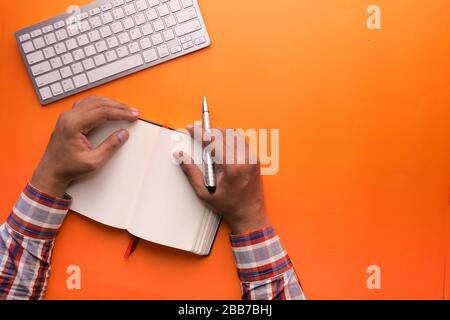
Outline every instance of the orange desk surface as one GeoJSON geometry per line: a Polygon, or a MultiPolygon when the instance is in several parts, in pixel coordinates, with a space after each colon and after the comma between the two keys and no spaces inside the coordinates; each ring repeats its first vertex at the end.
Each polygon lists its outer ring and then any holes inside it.
{"type": "MultiPolygon", "coordinates": [[[[108,96],[140,108],[144,118],[179,128],[199,118],[201,95],[206,93],[211,106],[214,124],[221,127],[280,128],[280,170],[278,175],[263,177],[269,215],[294,263],[307,296],[312,299],[349,298],[377,299],[408,298],[442,299],[450,286],[445,264],[450,248],[445,230],[449,228],[448,208],[450,125],[450,3],[446,0],[373,1],[351,0],[216,1],[199,1],[213,43],[210,48],[122,79],[45,107],[39,106],[12,34],[17,30],[62,12],[71,4],[85,4],[68,0],[0,1],[1,99],[0,218],[4,220],[40,158],[59,113],[71,107],[73,102],[91,94],[108,96]],[[382,30],[368,31],[366,8],[374,2],[382,9],[382,30]],[[369,290],[366,286],[368,265],[381,266],[381,290],[369,290]]],[[[225,224],[221,229],[210,257],[202,258],[142,241],[128,261],[122,257],[130,238],[126,233],[107,228],[70,212],[57,238],[47,298],[190,298],[194,299],[239,298],[239,289],[225,224]],[[81,267],[81,290],[68,290],[66,269],[70,264],[81,267]]]]}

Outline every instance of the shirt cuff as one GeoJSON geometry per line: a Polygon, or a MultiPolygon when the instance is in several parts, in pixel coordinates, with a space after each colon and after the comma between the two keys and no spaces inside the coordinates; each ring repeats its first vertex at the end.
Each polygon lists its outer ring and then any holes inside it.
{"type": "Polygon", "coordinates": [[[243,282],[261,281],[281,275],[293,267],[292,263],[286,251],[283,247],[278,236],[273,227],[271,226],[249,233],[237,235],[230,235],[231,244],[237,267],[239,279],[243,282]]]}
{"type": "Polygon", "coordinates": [[[46,240],[54,238],[62,223],[72,203],[72,199],[69,195],[65,194],[63,198],[58,198],[41,192],[30,184],[28,184],[20,196],[7,220],[7,224],[15,231],[25,236],[37,239],[42,239],[46,240]]]}

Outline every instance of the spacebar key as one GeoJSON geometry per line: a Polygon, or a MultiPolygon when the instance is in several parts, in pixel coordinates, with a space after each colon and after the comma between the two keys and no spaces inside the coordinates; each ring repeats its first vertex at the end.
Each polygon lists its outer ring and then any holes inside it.
{"type": "Polygon", "coordinates": [[[87,75],[91,83],[98,81],[117,74],[131,69],[141,65],[143,65],[143,60],[141,54],[136,54],[136,55],[128,57],[98,68],[88,72],[87,75]]]}

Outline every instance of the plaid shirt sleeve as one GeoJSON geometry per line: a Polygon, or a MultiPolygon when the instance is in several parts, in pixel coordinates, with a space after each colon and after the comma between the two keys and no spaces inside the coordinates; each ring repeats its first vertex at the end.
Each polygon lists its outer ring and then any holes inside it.
{"type": "Polygon", "coordinates": [[[0,300],[11,299],[43,299],[50,270],[50,262],[56,234],[62,223],[71,204],[71,199],[67,194],[63,199],[50,196],[40,192],[28,183],[6,221],[7,222],[0,226],[0,300]]]}
{"type": "Polygon", "coordinates": [[[232,247],[236,262],[238,274],[241,284],[242,299],[247,300],[301,300],[305,299],[303,291],[291,261],[279,238],[272,227],[268,227],[250,233],[238,235],[230,235],[232,247]]]}

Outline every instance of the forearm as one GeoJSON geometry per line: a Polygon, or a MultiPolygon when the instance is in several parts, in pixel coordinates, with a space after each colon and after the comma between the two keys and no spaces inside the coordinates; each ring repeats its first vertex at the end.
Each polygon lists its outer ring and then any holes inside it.
{"type": "Polygon", "coordinates": [[[29,184],[24,190],[5,223],[0,228],[0,299],[43,299],[50,270],[50,262],[56,234],[59,229],[70,206],[71,198],[60,199],[41,193],[29,184]]]}
{"type": "Polygon", "coordinates": [[[305,299],[301,286],[290,259],[279,238],[272,227],[268,227],[254,232],[240,235],[231,235],[230,238],[235,259],[238,271],[238,276],[241,282],[242,299],[247,300],[296,300],[305,299]]]}

